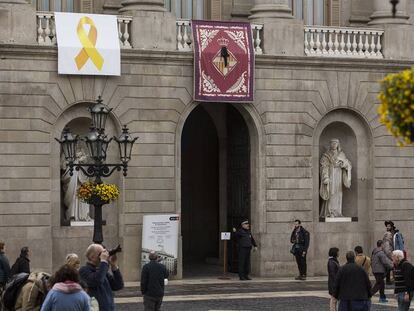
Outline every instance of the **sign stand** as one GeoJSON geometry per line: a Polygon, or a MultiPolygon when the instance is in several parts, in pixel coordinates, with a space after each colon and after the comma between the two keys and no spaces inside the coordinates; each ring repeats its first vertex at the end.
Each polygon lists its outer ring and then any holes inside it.
{"type": "Polygon", "coordinates": [[[221,240],[224,242],[223,247],[223,275],[217,278],[220,279],[225,280],[229,280],[230,278],[231,277],[227,276],[227,241],[230,240],[231,234],[230,232],[221,232],[221,240]]]}

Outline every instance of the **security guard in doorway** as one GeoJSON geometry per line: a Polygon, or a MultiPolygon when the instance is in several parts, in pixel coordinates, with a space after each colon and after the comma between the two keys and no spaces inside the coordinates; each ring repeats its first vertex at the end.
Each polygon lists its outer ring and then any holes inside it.
{"type": "Polygon", "coordinates": [[[248,276],[250,267],[250,254],[253,247],[254,252],[257,248],[257,245],[251,233],[250,228],[249,222],[250,221],[246,220],[241,223],[241,228],[237,232],[234,227],[232,232],[235,232],[235,236],[238,247],[238,273],[241,280],[250,280],[252,279],[248,276]]]}

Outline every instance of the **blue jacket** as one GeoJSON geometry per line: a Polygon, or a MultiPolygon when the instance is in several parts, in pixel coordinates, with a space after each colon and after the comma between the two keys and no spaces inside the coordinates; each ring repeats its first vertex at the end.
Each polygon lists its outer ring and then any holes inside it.
{"type": "Polygon", "coordinates": [[[404,250],[404,240],[402,235],[397,229],[396,232],[394,234],[393,238],[394,250],[404,250]]]}
{"type": "Polygon", "coordinates": [[[10,267],[8,259],[5,255],[3,251],[0,251],[0,284],[4,284],[6,283],[10,276],[10,267]]]}
{"type": "Polygon", "coordinates": [[[116,291],[122,289],[124,285],[122,276],[119,270],[113,271],[113,276],[109,272],[109,264],[106,262],[101,262],[98,267],[96,267],[90,263],[88,263],[80,269],[80,275],[82,280],[87,283],[89,290],[89,295],[96,298],[98,302],[100,311],[111,311],[115,310],[115,306],[114,299],[112,291],[116,291]]]}
{"type": "MultiPolygon", "coordinates": [[[[41,311],[90,311],[90,299],[88,295],[82,290],[77,289],[72,291],[64,291],[57,289],[54,285],[54,289],[50,290],[46,298],[41,307],[41,311]]],[[[64,283],[57,283],[63,285],[64,287],[64,283]]]]}

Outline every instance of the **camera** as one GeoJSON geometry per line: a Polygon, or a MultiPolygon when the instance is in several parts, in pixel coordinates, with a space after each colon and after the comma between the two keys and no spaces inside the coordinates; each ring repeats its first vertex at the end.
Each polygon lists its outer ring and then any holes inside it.
{"type": "Polygon", "coordinates": [[[113,248],[108,250],[109,256],[112,256],[118,253],[118,252],[122,252],[122,249],[119,243],[117,246],[118,247],[113,248]]]}

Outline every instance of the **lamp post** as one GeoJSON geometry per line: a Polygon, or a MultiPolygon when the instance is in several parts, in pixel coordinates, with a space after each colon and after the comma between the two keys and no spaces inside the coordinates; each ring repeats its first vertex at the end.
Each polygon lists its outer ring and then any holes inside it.
{"type": "Polygon", "coordinates": [[[399,2],[399,0],[390,0],[390,2],[392,5],[392,11],[393,17],[395,17],[397,10],[397,8],[396,7],[399,2]]]}
{"type": "MultiPolygon", "coordinates": [[[[95,177],[95,184],[102,184],[102,178],[110,176],[115,170],[119,171],[123,170],[123,175],[127,176],[128,163],[131,158],[132,149],[134,144],[138,137],[134,138],[129,134],[127,126],[125,124],[119,137],[108,138],[105,132],[105,126],[107,118],[112,109],[108,109],[103,103],[100,95],[97,101],[92,107],[88,108],[92,118],[92,125],[88,134],[83,139],[77,135],[73,135],[67,126],[63,131],[60,139],[54,138],[59,142],[69,169],[69,173],[72,177],[74,169],[78,171],[80,170],[88,177],[95,177]],[[107,149],[113,138],[118,143],[120,159],[120,163],[110,164],[105,163],[107,154],[107,149]],[[91,163],[75,163],[76,159],[76,151],[79,140],[85,141],[89,155],[93,162],[91,163]]],[[[99,200],[93,203],[95,212],[93,242],[100,244],[103,242],[102,226],[102,207],[105,203],[99,200]]]]}

